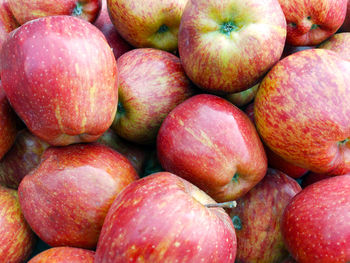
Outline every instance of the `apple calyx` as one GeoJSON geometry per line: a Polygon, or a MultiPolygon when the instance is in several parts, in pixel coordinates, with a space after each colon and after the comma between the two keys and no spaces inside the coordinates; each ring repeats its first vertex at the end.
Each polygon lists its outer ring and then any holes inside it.
{"type": "Polygon", "coordinates": [[[77,2],[75,7],[72,13],[74,15],[72,16],[76,16],[78,17],[82,15],[83,11],[83,5],[79,2],[77,2]]]}
{"type": "Polygon", "coordinates": [[[169,31],[169,27],[167,25],[163,24],[159,27],[159,28],[157,32],[157,33],[161,34],[166,32],[169,31]]]}
{"type": "Polygon", "coordinates": [[[240,28],[237,24],[232,21],[226,21],[228,22],[224,22],[221,26],[219,30],[222,34],[224,34],[228,36],[230,35],[232,31],[235,31],[236,32],[240,30],[240,28]]]}
{"type": "Polygon", "coordinates": [[[235,201],[229,201],[227,202],[219,203],[205,204],[204,206],[208,208],[216,208],[218,207],[223,208],[227,208],[231,209],[236,207],[237,206],[237,202],[235,201]]]}
{"type": "Polygon", "coordinates": [[[343,145],[347,144],[348,141],[349,143],[350,138],[347,138],[343,140],[338,142],[338,145],[343,145]]]}
{"type": "Polygon", "coordinates": [[[240,218],[238,218],[240,217],[236,215],[231,218],[233,219],[231,219],[235,229],[237,230],[241,230],[242,228],[242,223],[240,218]]]}
{"type": "Polygon", "coordinates": [[[232,178],[232,181],[236,183],[238,183],[239,176],[238,172],[237,174],[236,172],[232,178]]]}

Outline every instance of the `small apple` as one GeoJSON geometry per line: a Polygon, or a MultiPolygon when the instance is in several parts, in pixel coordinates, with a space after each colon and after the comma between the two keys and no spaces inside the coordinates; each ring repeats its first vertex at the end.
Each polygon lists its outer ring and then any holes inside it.
{"type": "Polygon", "coordinates": [[[40,253],[30,260],[28,263],[92,263],[94,262],[94,258],[95,252],[93,251],[79,248],[67,247],[54,247],[56,248],[51,248],[40,253]]]}
{"type": "Polygon", "coordinates": [[[216,207],[215,201],[202,191],[190,183],[171,173],[164,172],[150,175],[131,184],[120,193],[113,203],[104,222],[95,255],[95,263],[150,262],[154,263],[173,262],[204,262],[209,263],[220,262],[231,263],[235,262],[236,246],[236,239],[234,227],[229,216],[222,208],[216,207]]]}
{"type": "Polygon", "coordinates": [[[326,41],[319,45],[319,48],[331,50],[335,52],[339,55],[344,59],[350,60],[350,33],[338,33],[336,34],[335,34],[326,41]]]}
{"type": "Polygon", "coordinates": [[[108,147],[100,144],[77,144],[64,147],[51,147],[44,152],[40,165],[23,179],[18,189],[20,202],[23,213],[27,221],[36,234],[46,243],[51,246],[70,246],[91,249],[96,246],[102,225],[109,208],[116,196],[129,184],[138,178],[136,171],[125,157],[108,147]]]}
{"type": "Polygon", "coordinates": [[[254,99],[258,89],[259,85],[259,83],[244,91],[239,92],[226,95],[225,98],[226,99],[235,105],[235,106],[240,107],[246,106],[248,104],[254,99]]]}

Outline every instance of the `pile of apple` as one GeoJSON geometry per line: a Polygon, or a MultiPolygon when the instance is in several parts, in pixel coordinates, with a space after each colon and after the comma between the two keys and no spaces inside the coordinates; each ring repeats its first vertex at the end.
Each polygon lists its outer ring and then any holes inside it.
{"type": "Polygon", "coordinates": [[[124,263],[128,262],[169,263],[183,262],[194,263],[288,263],[350,263],[350,32],[350,1],[340,0],[106,0],[0,0],[0,262],[7,263],[29,262],[68,263],[124,263]],[[46,243],[49,248],[39,253],[32,253],[38,241],[46,243]]]}

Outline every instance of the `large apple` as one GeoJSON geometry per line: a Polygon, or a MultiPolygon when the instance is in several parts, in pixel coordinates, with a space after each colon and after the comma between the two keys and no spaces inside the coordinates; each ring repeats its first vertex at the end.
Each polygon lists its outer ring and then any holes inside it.
{"type": "Polygon", "coordinates": [[[93,251],[79,248],[67,247],[54,247],[56,248],[51,248],[40,253],[30,260],[28,263],[92,263],[94,262],[94,258],[95,252],[93,251]]]}
{"type": "Polygon", "coordinates": [[[214,92],[236,93],[247,89],[255,85],[258,81],[279,59],[282,53],[286,36],[286,21],[280,6],[277,0],[248,0],[244,1],[236,0],[189,0],[182,17],[179,33],[179,51],[181,60],[185,70],[190,79],[201,88],[214,92]]]}
{"type": "Polygon", "coordinates": [[[64,147],[53,147],[46,150],[43,155],[40,165],[23,179],[18,189],[21,207],[26,220],[34,231],[43,241],[51,246],[69,246],[85,248],[95,248],[104,219],[112,202],[122,189],[139,177],[129,161],[122,155],[106,146],[97,144],[77,144],[64,147]]]}
{"type": "Polygon", "coordinates": [[[53,145],[65,145],[77,142],[87,142],[94,141],[107,130],[112,123],[117,107],[117,68],[114,56],[102,33],[94,26],[88,22],[71,16],[51,16],[38,19],[24,25],[12,32],[4,44],[0,58],[2,84],[9,101],[15,110],[33,134],[53,145]]]}
{"type": "Polygon", "coordinates": [[[237,207],[230,210],[229,212],[236,229],[237,241],[237,248],[236,263],[258,262],[261,263],[279,263],[289,254],[283,243],[282,232],[281,233],[280,223],[284,209],[296,194],[302,190],[297,182],[280,171],[272,169],[268,169],[267,173],[263,179],[252,189],[245,195],[237,200],[237,207]]]}
{"type": "Polygon", "coordinates": [[[350,33],[339,33],[335,34],[326,41],[322,43],[319,47],[320,48],[331,50],[335,52],[339,55],[344,59],[350,60],[350,33]]]}
{"type": "Polygon", "coordinates": [[[350,98],[350,63],[342,58],[332,51],[320,49],[311,49],[295,53],[285,58],[276,64],[262,81],[255,99],[254,113],[257,129],[263,140],[270,149],[287,161],[293,164],[318,173],[343,174],[350,171],[350,143],[348,139],[350,135],[350,106],[348,102],[350,98]]]}
{"type": "Polygon", "coordinates": [[[347,0],[310,0],[306,1],[294,0],[278,0],[284,12],[287,22],[287,43],[296,46],[307,46],[318,45],[336,32],[343,23],[346,14],[347,0]]]}
{"type": "Polygon", "coordinates": [[[36,238],[26,221],[21,211],[20,204],[18,200],[18,196],[17,191],[0,186],[0,256],[1,262],[18,263],[26,262],[32,251],[35,245],[36,238]]]}
{"type": "Polygon", "coordinates": [[[9,4],[10,9],[15,18],[21,25],[27,22],[41,17],[59,15],[69,15],[73,16],[78,17],[87,21],[91,22],[95,21],[99,14],[101,9],[101,0],[59,0],[61,1],[53,0],[29,0],[31,1],[23,0],[7,0],[9,4]]]}
{"type": "Polygon", "coordinates": [[[9,7],[9,0],[0,0],[0,51],[2,46],[2,45],[8,36],[9,33],[13,30],[20,26],[19,25],[19,24],[14,17],[9,7]]]}
{"type": "Polygon", "coordinates": [[[190,81],[186,76],[181,64],[180,59],[174,55],[165,51],[148,48],[140,48],[128,52],[119,58],[117,63],[119,71],[119,98],[117,114],[112,127],[118,135],[130,141],[142,144],[149,144],[154,143],[161,123],[173,108],[194,94],[190,81]]]}
{"type": "Polygon", "coordinates": [[[111,20],[122,37],[135,47],[148,47],[160,49],[168,51],[176,51],[178,44],[178,32],[182,14],[188,0],[148,0],[147,3],[142,0],[107,0],[108,8],[111,20]]]}
{"type": "Polygon", "coordinates": [[[281,224],[283,236],[286,245],[292,256],[300,263],[308,263],[312,262],[325,263],[345,263],[350,262],[350,175],[342,175],[322,180],[307,187],[294,197],[285,210],[283,215],[281,224]]]}
{"type": "Polygon", "coordinates": [[[157,150],[160,163],[165,170],[180,176],[194,184],[206,192],[217,201],[224,201],[233,200],[243,195],[256,185],[265,175],[267,168],[267,161],[263,146],[252,122],[240,109],[224,99],[213,95],[201,94],[190,98],[175,108],[165,119],[159,131],[157,139],[157,150]]]}
{"type": "Polygon", "coordinates": [[[95,258],[95,263],[101,263],[150,262],[154,263],[173,262],[182,262],[231,263],[235,262],[236,246],[236,239],[234,227],[229,216],[222,208],[214,207],[206,207],[206,205],[215,205],[215,201],[195,186],[173,174],[164,172],[154,174],[139,180],[129,185],[114,201],[105,220],[98,243],[95,258]]]}

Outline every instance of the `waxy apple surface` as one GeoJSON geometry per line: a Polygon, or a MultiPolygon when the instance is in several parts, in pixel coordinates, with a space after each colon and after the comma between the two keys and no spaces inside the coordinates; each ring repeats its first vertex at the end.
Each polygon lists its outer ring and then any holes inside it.
{"type": "Polygon", "coordinates": [[[65,247],[54,247],[56,248],[51,248],[42,252],[31,259],[28,263],[93,263],[94,261],[94,251],[82,249],[81,248],[65,247]]]}
{"type": "Polygon", "coordinates": [[[117,107],[118,94],[117,89],[117,68],[114,56],[102,33],[94,26],[83,20],[69,16],[53,16],[37,19],[24,25],[11,33],[4,45],[0,56],[2,85],[10,103],[32,133],[52,145],[65,145],[78,142],[89,142],[94,141],[106,131],[112,123],[117,107]]]}

